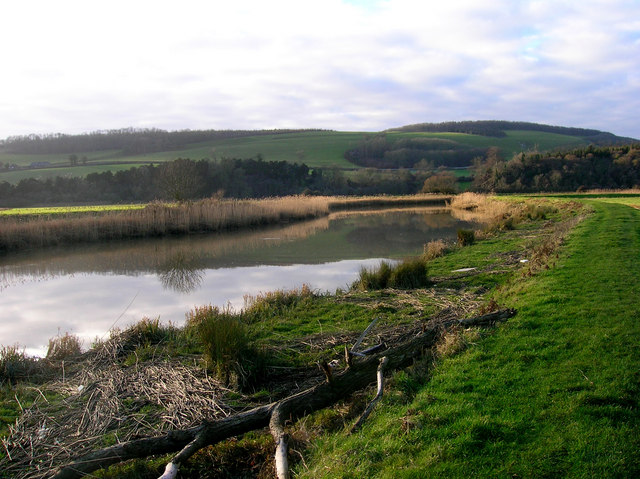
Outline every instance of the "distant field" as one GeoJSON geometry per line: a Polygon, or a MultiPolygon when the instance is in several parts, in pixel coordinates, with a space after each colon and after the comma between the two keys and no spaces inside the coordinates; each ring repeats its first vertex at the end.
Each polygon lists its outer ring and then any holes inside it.
{"type": "Polygon", "coordinates": [[[255,157],[259,154],[267,161],[283,161],[299,163],[304,163],[311,167],[329,167],[334,166],[352,168],[356,166],[344,159],[344,152],[356,146],[366,133],[356,132],[306,132],[283,135],[267,135],[217,140],[194,144],[187,149],[176,152],[166,152],[128,158],[124,159],[151,161],[163,161],[175,159],[180,156],[197,160],[205,158],[210,159],[255,157]]]}
{"type": "Polygon", "coordinates": [[[509,159],[516,153],[535,150],[544,151],[562,147],[569,148],[584,146],[588,145],[588,142],[577,137],[557,134],[534,131],[524,131],[515,130],[511,131],[506,131],[506,137],[500,138],[489,137],[460,133],[392,133],[388,134],[389,139],[400,138],[409,138],[418,136],[422,137],[446,139],[472,147],[484,148],[495,146],[501,149],[505,158],[509,159]]]}
{"type": "MultiPolygon", "coordinates": [[[[48,162],[56,168],[48,168],[0,172],[0,181],[16,183],[26,178],[44,179],[59,176],[83,176],[95,172],[124,170],[147,163],[160,163],[178,158],[203,159],[242,158],[261,156],[265,161],[281,161],[304,163],[310,167],[359,168],[344,159],[344,153],[357,145],[364,137],[376,133],[351,132],[314,131],[288,134],[264,135],[215,140],[192,144],[183,149],[142,155],[124,156],[118,150],[78,153],[78,166],[71,167],[68,154],[35,155],[23,155],[0,153],[0,162],[25,166],[35,162],[48,162]]],[[[543,151],[562,147],[567,148],[585,146],[587,142],[577,137],[533,131],[507,131],[504,139],[459,133],[409,133],[391,132],[385,134],[390,141],[414,137],[424,137],[448,139],[471,148],[499,147],[507,159],[519,152],[537,149],[543,151]]]]}
{"type": "Polygon", "coordinates": [[[0,216],[49,215],[76,213],[103,212],[112,211],[120,211],[136,209],[142,209],[147,205],[143,204],[129,204],[127,205],[100,205],[80,206],[48,207],[36,208],[32,207],[26,208],[12,208],[0,210],[0,216]]]}

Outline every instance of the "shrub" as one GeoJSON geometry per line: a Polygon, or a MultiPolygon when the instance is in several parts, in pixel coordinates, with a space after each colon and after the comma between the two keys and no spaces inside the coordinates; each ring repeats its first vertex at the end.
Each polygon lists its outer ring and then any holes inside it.
{"type": "Polygon", "coordinates": [[[12,346],[0,346],[0,384],[14,384],[22,380],[31,379],[42,374],[43,372],[42,364],[38,359],[27,356],[23,349],[21,350],[17,344],[12,346]]]}
{"type": "Polygon", "coordinates": [[[258,376],[265,364],[263,356],[251,343],[250,337],[247,326],[228,308],[222,310],[215,306],[207,306],[197,307],[187,315],[187,328],[195,328],[202,342],[205,355],[211,367],[216,374],[227,386],[233,383],[241,388],[245,388],[255,383],[258,376]]]}
{"type": "Polygon", "coordinates": [[[466,246],[471,245],[475,242],[475,233],[471,230],[458,229],[457,233],[458,245],[462,246],[466,246]]]}
{"type": "Polygon", "coordinates": [[[314,293],[308,285],[304,284],[300,289],[284,290],[278,290],[265,293],[261,293],[255,296],[246,295],[244,298],[245,307],[244,308],[244,316],[246,320],[253,321],[262,320],[275,317],[274,316],[294,307],[300,303],[313,297],[314,293]]]}
{"type": "Polygon", "coordinates": [[[425,180],[421,191],[424,193],[430,193],[453,194],[458,191],[457,179],[453,173],[446,171],[435,174],[425,180]]]}
{"type": "Polygon", "coordinates": [[[534,205],[528,204],[524,210],[523,214],[529,219],[534,220],[546,220],[550,214],[556,213],[558,209],[548,205],[534,205]]]}
{"type": "Polygon", "coordinates": [[[75,356],[81,354],[81,343],[78,337],[67,332],[65,335],[59,335],[49,340],[48,350],[46,356],[47,359],[52,360],[63,360],[69,357],[75,356]]]}

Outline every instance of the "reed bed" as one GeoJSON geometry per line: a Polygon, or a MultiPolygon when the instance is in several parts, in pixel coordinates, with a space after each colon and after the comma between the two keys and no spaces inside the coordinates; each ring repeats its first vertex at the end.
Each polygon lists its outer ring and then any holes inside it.
{"type": "Polygon", "coordinates": [[[220,231],[245,227],[306,219],[327,215],[329,211],[329,197],[285,197],[261,200],[227,200],[209,199],[196,202],[173,205],[153,203],[142,209],[69,217],[65,216],[29,217],[7,217],[0,222],[0,251],[8,251],[64,244],[128,238],[220,231]]]}
{"type": "Polygon", "coordinates": [[[450,203],[451,213],[455,218],[465,221],[472,221],[484,224],[486,230],[505,229],[511,229],[516,221],[523,215],[524,204],[511,201],[504,200],[488,195],[468,192],[453,197],[450,203]]]}
{"type": "Polygon", "coordinates": [[[327,216],[332,211],[370,207],[410,205],[443,205],[449,197],[438,195],[419,195],[415,196],[361,198],[295,196],[254,200],[222,199],[212,198],[199,201],[177,204],[152,203],[140,209],[93,211],[87,213],[35,215],[10,215],[0,218],[0,252],[76,243],[119,239],[221,231],[261,225],[273,224],[327,216]]]}
{"type": "Polygon", "coordinates": [[[452,195],[430,194],[421,194],[417,195],[391,196],[364,197],[356,198],[343,197],[335,198],[330,201],[329,207],[331,211],[355,209],[360,208],[383,208],[406,206],[443,206],[448,201],[452,199],[452,195]]]}

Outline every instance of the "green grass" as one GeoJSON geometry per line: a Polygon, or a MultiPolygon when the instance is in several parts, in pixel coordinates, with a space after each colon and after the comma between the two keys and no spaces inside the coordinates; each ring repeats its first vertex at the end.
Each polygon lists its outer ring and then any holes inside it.
{"type": "Polygon", "coordinates": [[[134,209],[142,209],[147,206],[144,204],[124,204],[122,205],[101,205],[79,206],[49,207],[15,208],[0,210],[0,216],[19,216],[48,215],[68,214],[81,213],[86,213],[133,210],[134,209]]]}
{"type": "MultiPolygon", "coordinates": [[[[503,303],[518,309],[518,314],[494,334],[486,335],[464,353],[441,361],[430,381],[409,404],[399,406],[388,401],[370,420],[360,433],[347,437],[341,432],[321,440],[306,463],[310,470],[300,470],[300,477],[356,478],[503,477],[638,477],[640,473],[640,417],[638,406],[640,387],[640,354],[636,345],[640,334],[640,269],[634,266],[640,256],[640,212],[623,205],[590,201],[596,213],[575,228],[554,267],[527,279],[518,276],[505,283],[494,296],[503,303]]],[[[491,246],[482,242],[443,259],[447,263],[458,257],[470,266],[482,261],[477,251],[491,246]]]]}
{"type": "MultiPolygon", "coordinates": [[[[329,167],[333,166],[351,168],[357,167],[344,159],[344,152],[355,147],[365,134],[357,132],[305,132],[268,136],[268,135],[209,141],[192,145],[187,149],[179,153],[184,157],[188,157],[192,159],[212,158],[244,158],[255,157],[259,154],[267,161],[283,161],[306,164],[310,167],[329,167]]],[[[175,158],[175,153],[169,154],[162,153],[134,158],[152,161],[161,161],[175,158]]]]}

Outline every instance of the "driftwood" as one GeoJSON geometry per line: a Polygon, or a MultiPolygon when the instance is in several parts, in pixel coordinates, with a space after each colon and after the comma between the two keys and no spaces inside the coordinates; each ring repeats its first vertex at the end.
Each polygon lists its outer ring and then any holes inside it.
{"type": "Polygon", "coordinates": [[[327,407],[374,382],[378,371],[378,397],[381,393],[381,381],[382,369],[394,370],[408,366],[428,348],[432,347],[445,330],[454,326],[483,326],[506,320],[515,314],[515,310],[503,310],[473,318],[446,321],[396,346],[382,351],[365,358],[354,358],[346,348],[347,369],[334,374],[328,365],[327,381],[278,401],[212,422],[206,422],[194,428],[171,431],[164,436],[139,439],[119,444],[90,453],[55,472],[52,479],[71,479],[80,478],[96,470],[131,459],[178,452],[167,466],[161,479],[171,479],[175,477],[180,466],[197,451],[205,447],[254,430],[269,427],[277,445],[276,458],[278,478],[288,478],[287,453],[287,437],[284,431],[285,421],[294,421],[317,410],[327,407]]]}
{"type": "Polygon", "coordinates": [[[357,432],[361,427],[372,411],[377,403],[382,398],[384,387],[384,379],[383,374],[385,366],[388,362],[388,359],[385,355],[380,361],[377,370],[377,391],[376,395],[373,400],[369,403],[365,410],[356,423],[355,423],[350,432],[353,433],[357,432]]]}

